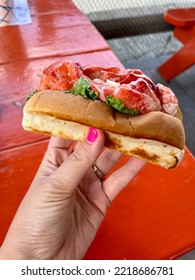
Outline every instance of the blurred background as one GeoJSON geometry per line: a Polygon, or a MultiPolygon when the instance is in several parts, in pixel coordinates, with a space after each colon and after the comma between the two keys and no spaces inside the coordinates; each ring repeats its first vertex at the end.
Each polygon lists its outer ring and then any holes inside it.
{"type": "MultiPolygon", "coordinates": [[[[168,9],[175,8],[180,8],[195,7],[195,0],[119,0],[73,0],[77,6],[92,22],[107,41],[115,54],[126,68],[139,68],[155,82],[159,82],[171,88],[174,92],[179,100],[180,106],[183,116],[183,121],[186,133],[186,145],[191,152],[195,157],[195,67],[194,65],[174,78],[168,83],[162,78],[157,70],[158,67],[183,46],[181,42],[176,39],[173,35],[173,26],[169,24],[164,20],[163,15],[168,9]]],[[[195,259],[195,250],[179,258],[182,259],[195,259]]]]}
{"type": "Polygon", "coordinates": [[[125,64],[129,61],[136,59],[154,58],[164,55],[168,55],[174,52],[181,47],[181,43],[175,39],[172,33],[173,27],[166,23],[163,18],[163,14],[167,9],[181,7],[179,8],[191,7],[195,7],[195,0],[119,0],[121,1],[115,0],[73,0],[78,7],[78,8],[84,12],[104,37],[117,55],[123,64],[125,64]]]}

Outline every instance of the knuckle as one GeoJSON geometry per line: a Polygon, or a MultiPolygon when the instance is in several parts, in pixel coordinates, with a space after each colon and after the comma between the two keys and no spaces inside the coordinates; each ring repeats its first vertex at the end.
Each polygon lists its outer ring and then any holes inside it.
{"type": "Polygon", "coordinates": [[[106,160],[111,161],[111,162],[117,160],[121,154],[120,152],[113,150],[109,149],[111,150],[108,149],[105,154],[105,156],[106,160]]]}
{"type": "Polygon", "coordinates": [[[81,150],[81,151],[74,152],[72,155],[72,160],[77,163],[92,162],[92,156],[88,155],[86,152],[81,150]]]}

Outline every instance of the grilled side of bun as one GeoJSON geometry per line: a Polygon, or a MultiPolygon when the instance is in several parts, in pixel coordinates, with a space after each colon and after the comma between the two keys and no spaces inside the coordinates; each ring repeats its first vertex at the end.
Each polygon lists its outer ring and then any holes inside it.
{"type": "Polygon", "coordinates": [[[38,133],[51,135],[74,140],[82,140],[88,130],[88,126],[92,126],[104,130],[106,138],[106,147],[118,150],[129,155],[133,155],[141,158],[165,168],[172,168],[176,167],[183,157],[185,142],[185,135],[183,126],[181,120],[177,118],[162,112],[152,112],[145,114],[134,116],[129,116],[116,111],[104,103],[98,100],[93,101],[71,93],[65,93],[61,91],[45,90],[37,93],[29,99],[24,108],[24,112],[22,126],[27,130],[33,131],[38,133]]]}

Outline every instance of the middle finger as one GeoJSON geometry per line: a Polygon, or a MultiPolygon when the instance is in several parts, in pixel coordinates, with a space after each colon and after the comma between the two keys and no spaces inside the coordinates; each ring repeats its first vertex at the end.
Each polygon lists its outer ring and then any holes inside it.
{"type": "Polygon", "coordinates": [[[109,171],[110,172],[120,158],[121,157],[121,153],[117,151],[109,149],[106,148],[99,157],[96,161],[95,164],[96,165],[98,169],[100,169],[102,173],[106,175],[109,171]]]}

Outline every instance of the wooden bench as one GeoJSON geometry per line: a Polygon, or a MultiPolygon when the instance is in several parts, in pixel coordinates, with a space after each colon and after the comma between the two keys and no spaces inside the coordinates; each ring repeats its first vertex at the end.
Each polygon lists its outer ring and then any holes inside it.
{"type": "Polygon", "coordinates": [[[164,15],[164,19],[169,23],[175,26],[174,31],[174,36],[185,45],[179,50],[170,58],[165,62],[157,69],[163,78],[167,81],[169,81],[190,67],[195,63],[195,8],[184,8],[182,9],[171,9],[167,11],[164,15]]]}

